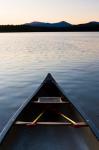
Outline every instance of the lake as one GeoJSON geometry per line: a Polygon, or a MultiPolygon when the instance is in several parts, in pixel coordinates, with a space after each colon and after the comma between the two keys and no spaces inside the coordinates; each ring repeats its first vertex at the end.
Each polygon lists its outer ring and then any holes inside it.
{"type": "Polygon", "coordinates": [[[99,69],[99,32],[87,32],[83,33],[79,32],[71,33],[67,32],[65,33],[0,33],[0,132],[4,126],[24,101],[30,97],[48,73],[50,72],[64,90],[67,96],[71,101],[79,106],[89,118],[93,122],[95,123],[95,127],[99,129],[99,69]]]}

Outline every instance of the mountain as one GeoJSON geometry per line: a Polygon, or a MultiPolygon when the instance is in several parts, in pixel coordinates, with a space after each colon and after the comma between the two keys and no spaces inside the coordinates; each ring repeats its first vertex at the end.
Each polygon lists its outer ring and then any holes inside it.
{"type": "Polygon", "coordinates": [[[99,25],[99,22],[93,21],[90,22],[81,24],[77,24],[79,25],[84,26],[94,26],[99,25]]]}
{"type": "Polygon", "coordinates": [[[93,21],[86,23],[74,25],[64,21],[60,21],[62,22],[53,23],[39,22],[35,22],[27,23],[19,25],[0,25],[0,32],[67,32],[65,31],[70,32],[87,32],[92,31],[90,32],[97,31],[99,32],[99,22],[93,21]]]}
{"type": "Polygon", "coordinates": [[[34,22],[23,24],[26,25],[34,27],[46,27],[51,28],[49,27],[54,28],[52,27],[57,28],[63,28],[72,26],[73,25],[69,23],[64,21],[60,21],[62,22],[53,23],[39,22],[34,22]]]}
{"type": "Polygon", "coordinates": [[[75,25],[72,26],[71,30],[74,31],[99,31],[99,22],[93,21],[90,22],[81,24],[75,25]]]}
{"type": "Polygon", "coordinates": [[[99,22],[94,21],[90,21],[92,22],[88,22],[90,23],[88,24],[99,25],[99,22]]]}

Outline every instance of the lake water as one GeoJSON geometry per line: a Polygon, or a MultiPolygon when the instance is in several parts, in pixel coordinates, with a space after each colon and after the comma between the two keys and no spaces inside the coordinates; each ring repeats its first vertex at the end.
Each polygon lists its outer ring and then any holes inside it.
{"type": "Polygon", "coordinates": [[[95,127],[99,129],[99,68],[99,33],[89,33],[91,32],[85,33],[71,33],[66,33],[1,33],[0,36],[0,131],[1,131],[10,118],[16,111],[25,100],[30,97],[37,88],[43,79],[44,79],[48,72],[52,73],[52,74],[57,81],[64,90],[72,102],[79,105],[79,106],[85,113],[89,118],[91,120],[95,123],[95,127]]]}

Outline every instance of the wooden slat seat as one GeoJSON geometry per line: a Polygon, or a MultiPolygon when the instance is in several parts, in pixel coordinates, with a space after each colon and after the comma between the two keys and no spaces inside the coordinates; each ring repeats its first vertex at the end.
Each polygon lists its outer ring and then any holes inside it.
{"type": "Polygon", "coordinates": [[[37,101],[34,101],[34,103],[70,103],[67,101],[62,101],[61,97],[39,97],[37,101]]]}

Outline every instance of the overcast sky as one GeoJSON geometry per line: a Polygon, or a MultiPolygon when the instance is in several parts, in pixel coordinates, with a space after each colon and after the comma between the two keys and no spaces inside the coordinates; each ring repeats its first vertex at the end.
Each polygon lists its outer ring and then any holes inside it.
{"type": "Polygon", "coordinates": [[[99,0],[0,0],[0,24],[18,24],[35,21],[54,22],[63,21],[63,20],[68,22],[76,24],[77,23],[82,23],[97,20],[95,21],[99,21],[99,0]]]}

